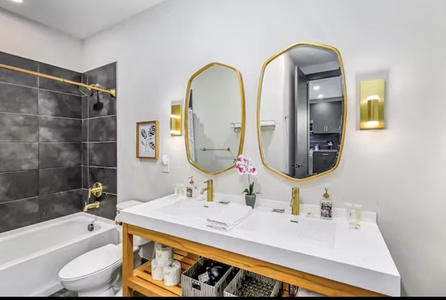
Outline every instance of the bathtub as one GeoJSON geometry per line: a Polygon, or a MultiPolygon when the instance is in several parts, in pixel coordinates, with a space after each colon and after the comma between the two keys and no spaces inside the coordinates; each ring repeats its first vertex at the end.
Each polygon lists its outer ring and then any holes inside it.
{"type": "Polygon", "coordinates": [[[114,221],[82,212],[78,213],[13,230],[0,234],[0,296],[48,296],[63,288],[58,279],[58,273],[61,268],[70,261],[83,253],[110,243],[118,243],[118,232],[115,227],[114,221]],[[94,231],[88,231],[88,225],[94,223],[94,231]]]}

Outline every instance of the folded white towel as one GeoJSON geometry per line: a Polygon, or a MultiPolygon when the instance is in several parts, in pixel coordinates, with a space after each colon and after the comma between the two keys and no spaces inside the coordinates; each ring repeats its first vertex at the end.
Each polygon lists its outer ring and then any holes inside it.
{"type": "Polygon", "coordinates": [[[218,229],[222,229],[228,231],[233,228],[245,219],[249,215],[252,210],[252,207],[238,204],[234,203],[230,203],[224,209],[219,212],[212,215],[208,216],[207,221],[207,226],[218,229]]]}

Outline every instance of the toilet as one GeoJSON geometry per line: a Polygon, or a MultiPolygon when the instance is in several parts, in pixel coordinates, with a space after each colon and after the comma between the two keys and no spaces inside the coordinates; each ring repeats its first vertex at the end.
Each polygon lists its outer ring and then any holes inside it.
{"type": "MultiPolygon", "coordinates": [[[[121,277],[122,253],[122,226],[118,224],[119,220],[119,214],[123,209],[138,205],[144,202],[130,200],[117,204],[116,224],[119,234],[119,245],[111,244],[111,243],[101,247],[92,250],[79,256],[68,263],[59,271],[58,276],[63,287],[68,290],[77,292],[79,297],[86,296],[118,296],[122,293],[120,281],[121,277]]],[[[151,248],[152,244],[149,240],[134,236],[134,239],[135,267],[141,263],[141,258],[137,253],[145,247],[151,248]]]]}

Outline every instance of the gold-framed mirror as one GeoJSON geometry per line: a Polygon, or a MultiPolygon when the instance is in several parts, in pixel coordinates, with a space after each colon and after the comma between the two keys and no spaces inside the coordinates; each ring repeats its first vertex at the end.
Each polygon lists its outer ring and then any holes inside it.
{"type": "Polygon", "coordinates": [[[217,175],[235,167],[235,160],[243,151],[245,128],[245,100],[242,76],[238,70],[228,65],[216,62],[212,62],[199,70],[191,76],[187,86],[184,109],[184,121],[186,154],[189,162],[195,167],[204,173],[210,175],[217,175]]]}
{"type": "Polygon", "coordinates": [[[328,174],[336,169],[340,161],[345,138],[347,107],[346,89],[342,59],[340,52],[332,46],[309,42],[300,42],[291,45],[269,58],[263,65],[258,88],[257,111],[257,127],[258,143],[262,162],[266,168],[282,177],[298,182],[310,180],[328,174]]]}

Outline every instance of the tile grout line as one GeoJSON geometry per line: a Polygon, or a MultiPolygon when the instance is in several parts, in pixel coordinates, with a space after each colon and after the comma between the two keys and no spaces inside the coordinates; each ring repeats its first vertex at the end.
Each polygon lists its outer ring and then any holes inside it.
{"type": "MultiPolygon", "coordinates": [[[[82,118],[76,118],[57,116],[49,115],[31,114],[22,113],[8,112],[0,112],[0,114],[10,115],[14,115],[25,116],[39,117],[39,120],[41,117],[46,118],[52,118],[61,119],[78,120],[82,120],[82,118]]],[[[39,97],[38,99],[38,104],[39,102],[39,97]]]]}
{"type": "MultiPolygon", "coordinates": [[[[41,197],[45,197],[53,195],[57,195],[65,193],[70,193],[83,190],[83,188],[77,188],[79,189],[74,189],[53,193],[42,195],[38,195],[30,197],[22,198],[8,201],[0,202],[0,205],[5,204],[21,201],[24,201],[34,199],[38,199],[41,197]]],[[[115,195],[112,193],[107,193],[105,194],[110,194],[115,195]]]]}
{"type": "Polygon", "coordinates": [[[39,85],[39,77],[38,80],[38,84],[36,87],[23,85],[24,84],[10,83],[11,82],[0,81],[0,84],[12,85],[15,86],[27,88],[34,89],[56,93],[61,94],[78,97],[82,97],[82,95],[78,94],[74,94],[58,91],[48,89],[40,88],[39,85]]]}
{"type": "MultiPolygon", "coordinates": [[[[40,183],[41,185],[40,178],[40,169],[41,165],[40,158],[40,150],[41,152],[40,145],[40,137],[41,119],[42,118],[38,117],[37,140],[38,147],[37,160],[38,160],[37,164],[38,170],[37,179],[37,183],[38,191],[37,200],[38,216],[39,222],[41,222],[40,203],[40,190],[41,188],[40,183]]],[[[39,94],[40,94],[39,90],[40,86],[40,79],[37,75],[37,114],[40,115],[40,99],[39,94]]],[[[37,63],[37,71],[39,74],[40,70],[40,63],[37,63]]]]}

